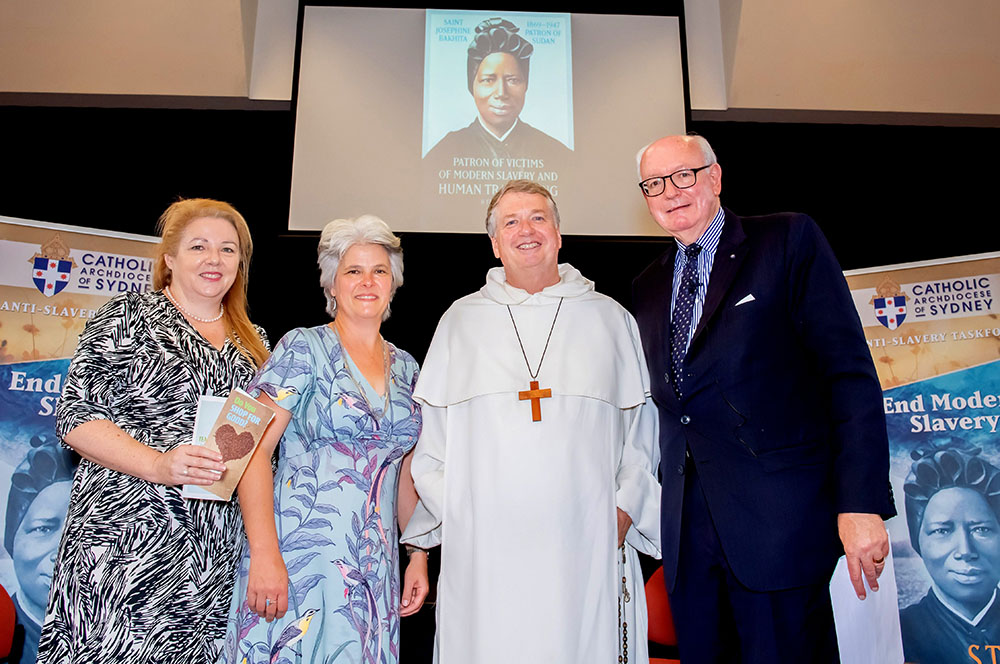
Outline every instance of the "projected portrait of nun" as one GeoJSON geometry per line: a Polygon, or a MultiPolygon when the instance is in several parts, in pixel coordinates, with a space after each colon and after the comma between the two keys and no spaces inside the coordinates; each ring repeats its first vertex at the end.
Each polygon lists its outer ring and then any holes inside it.
{"type": "Polygon", "coordinates": [[[71,454],[60,448],[54,436],[46,441],[36,435],[31,441],[32,447],[12,476],[7,503],[4,545],[12,560],[18,588],[9,590],[17,611],[17,626],[9,662],[31,664],[35,663],[42,621],[45,613],[54,562],[67,512],[74,470],[70,462],[71,454]]]}
{"type": "Polygon", "coordinates": [[[1000,573],[1000,469],[980,457],[981,449],[958,442],[947,447],[913,452],[914,462],[904,484],[907,525],[912,546],[921,557],[932,582],[931,587],[920,601],[902,610],[900,616],[906,662],[943,664],[974,661],[969,659],[970,644],[983,654],[983,646],[1000,644],[1000,602],[997,597],[1000,573]]]}
{"type": "MultiPolygon", "coordinates": [[[[535,47],[519,33],[519,28],[510,21],[499,18],[490,18],[478,24],[467,52],[467,86],[477,114],[468,126],[449,133],[426,155],[425,162],[451,166],[454,158],[503,158],[518,157],[542,160],[545,170],[559,169],[571,152],[562,143],[528,124],[519,117],[525,104],[529,85],[530,60],[535,47]]],[[[543,95],[545,90],[539,90],[532,94],[543,95]]]]}

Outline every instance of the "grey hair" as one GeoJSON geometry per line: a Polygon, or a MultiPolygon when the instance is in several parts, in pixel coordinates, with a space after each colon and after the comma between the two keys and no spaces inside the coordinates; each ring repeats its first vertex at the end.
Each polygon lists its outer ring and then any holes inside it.
{"type": "MultiPolygon", "coordinates": [[[[332,318],[336,318],[337,305],[336,300],[329,292],[334,283],[340,261],[349,249],[354,245],[371,244],[382,246],[389,254],[392,283],[389,295],[390,304],[396,291],[403,283],[403,259],[400,240],[383,220],[376,216],[366,214],[352,219],[337,219],[330,222],[323,229],[318,247],[318,263],[321,272],[320,283],[327,301],[326,311],[332,318]]],[[[388,304],[382,318],[386,320],[391,312],[388,304]]]]}
{"type": "MultiPolygon", "coordinates": [[[[706,165],[717,163],[717,158],[713,149],[707,140],[702,136],[695,134],[690,134],[679,137],[696,144],[702,153],[706,165]]],[[[642,180],[641,167],[641,159],[652,145],[662,139],[656,139],[641,148],[636,155],[636,161],[637,175],[640,181],[642,180]]]]}
{"type": "Polygon", "coordinates": [[[553,197],[547,188],[532,181],[526,180],[511,180],[495,193],[490,202],[487,211],[485,223],[488,236],[494,238],[496,231],[496,218],[495,209],[505,194],[510,193],[524,193],[541,195],[547,199],[556,229],[560,227],[560,219],[558,209],[553,197]]]}

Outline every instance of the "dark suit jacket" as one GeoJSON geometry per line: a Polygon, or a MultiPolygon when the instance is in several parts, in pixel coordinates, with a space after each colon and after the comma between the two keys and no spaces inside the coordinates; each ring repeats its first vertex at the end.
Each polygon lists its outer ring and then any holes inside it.
{"type": "Polygon", "coordinates": [[[668,376],[670,302],[676,244],[649,266],[633,283],[633,303],[651,376],[652,394],[659,410],[662,484],[662,551],[668,589],[673,587],[678,555],[686,450],[690,451],[728,562],[741,583],[756,591],[771,591],[827,581],[841,550],[835,516],[840,512],[895,513],[888,485],[888,447],[881,391],[854,304],[837,261],[816,223],[805,215],[787,213],[742,219],[728,211],[709,281],[704,308],[686,357],[683,400],[678,400],[668,376]]]}

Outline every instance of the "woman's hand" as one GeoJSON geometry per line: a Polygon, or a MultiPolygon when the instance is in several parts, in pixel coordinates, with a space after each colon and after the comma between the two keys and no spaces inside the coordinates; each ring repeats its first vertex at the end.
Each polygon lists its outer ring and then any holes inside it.
{"type": "Polygon", "coordinates": [[[251,553],[248,582],[247,603],[250,609],[269,622],[285,615],[288,605],[288,576],[284,561],[279,551],[265,553],[251,553]]]}
{"type": "Polygon", "coordinates": [[[275,417],[267,428],[261,441],[251,458],[237,488],[250,555],[247,602],[250,609],[268,621],[285,616],[288,605],[288,574],[282,555],[276,529],[274,492],[271,459],[274,450],[291,417],[290,412],[275,404],[264,392],[258,399],[275,410],[275,417]]]}
{"type": "Polygon", "coordinates": [[[135,439],[109,420],[99,419],[83,423],[65,435],[64,441],[87,460],[113,470],[131,475],[149,482],[173,486],[184,484],[209,485],[220,478],[225,469],[220,453],[202,447],[185,444],[163,453],[135,439]]]}
{"type": "Polygon", "coordinates": [[[226,468],[222,461],[222,455],[218,452],[204,447],[185,444],[163,453],[156,458],[153,464],[151,481],[170,486],[185,484],[202,485],[209,485],[220,479],[226,468]]]}
{"type": "Polygon", "coordinates": [[[401,597],[400,616],[405,617],[416,613],[421,607],[429,591],[428,566],[427,562],[428,558],[426,551],[414,551],[410,555],[408,564],[406,568],[401,589],[401,597]]]}

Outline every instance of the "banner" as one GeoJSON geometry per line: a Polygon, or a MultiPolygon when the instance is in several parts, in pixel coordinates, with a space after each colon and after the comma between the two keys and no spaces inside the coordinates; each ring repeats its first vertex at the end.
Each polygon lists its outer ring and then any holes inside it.
{"type": "Polygon", "coordinates": [[[929,262],[846,272],[883,390],[891,457],[890,477],[899,515],[887,523],[893,547],[904,650],[907,662],[981,664],[995,661],[1000,647],[1000,481],[1000,307],[1000,252],[929,262]]]}
{"type": "Polygon", "coordinates": [[[88,320],[111,296],[128,291],[144,292],[152,287],[152,258],[158,238],[124,234],[0,217],[0,503],[0,527],[4,545],[0,553],[0,583],[14,601],[19,622],[10,662],[34,663],[56,552],[67,510],[75,461],[73,453],[61,447],[54,433],[55,409],[78,338],[88,320]]]}

